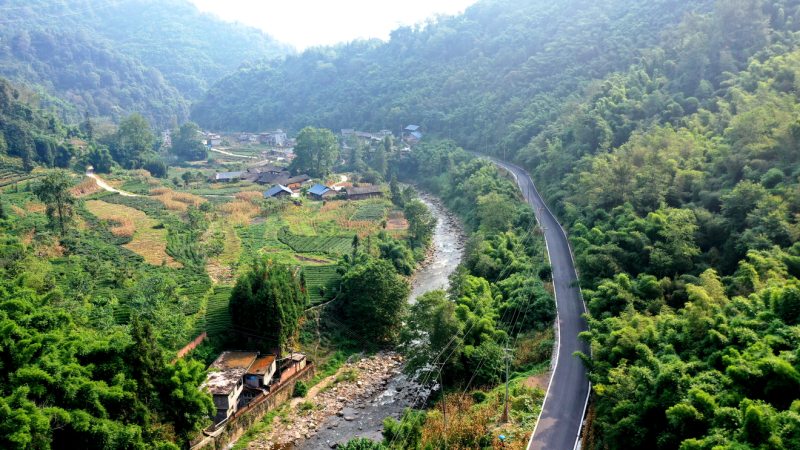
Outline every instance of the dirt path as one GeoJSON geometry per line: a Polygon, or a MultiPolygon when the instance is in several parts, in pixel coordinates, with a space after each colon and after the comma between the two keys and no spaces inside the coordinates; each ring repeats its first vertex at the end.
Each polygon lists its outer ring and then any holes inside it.
{"type": "Polygon", "coordinates": [[[339,190],[343,187],[337,185],[344,183],[348,181],[348,177],[345,175],[340,175],[341,179],[340,182],[336,183],[332,186],[333,189],[338,191],[339,190]]]}
{"type": "Polygon", "coordinates": [[[209,150],[219,153],[230,156],[237,157],[252,159],[256,159],[256,157],[252,156],[241,155],[232,153],[227,151],[212,148],[209,150]]]}
{"type": "Polygon", "coordinates": [[[138,196],[134,194],[121,191],[110,186],[103,180],[94,174],[93,168],[88,168],[85,176],[95,179],[98,185],[99,186],[107,191],[114,192],[118,193],[123,196],[138,196]]]}

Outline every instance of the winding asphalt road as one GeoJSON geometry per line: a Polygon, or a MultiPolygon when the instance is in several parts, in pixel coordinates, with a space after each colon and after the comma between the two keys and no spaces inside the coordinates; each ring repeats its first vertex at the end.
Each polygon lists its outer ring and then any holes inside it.
{"type": "MultiPolygon", "coordinates": [[[[573,352],[580,351],[588,355],[590,351],[588,344],[578,339],[578,333],[589,329],[582,315],[586,312],[579,288],[572,284],[577,277],[571,250],[565,233],[557,220],[544,203],[527,172],[521,168],[494,158],[488,157],[492,162],[505,168],[513,174],[526,200],[533,208],[540,226],[544,229],[547,248],[553,271],[554,287],[558,311],[558,341],[555,370],[552,375],[541,413],[528,446],[528,450],[573,450],[577,443],[590,388],[586,371],[580,360],[572,356],[573,352]]],[[[486,156],[475,153],[480,157],[486,156]]]]}

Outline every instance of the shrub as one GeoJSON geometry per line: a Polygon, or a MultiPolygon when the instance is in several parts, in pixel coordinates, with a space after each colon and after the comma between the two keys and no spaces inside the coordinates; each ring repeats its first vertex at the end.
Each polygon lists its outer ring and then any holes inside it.
{"type": "Polygon", "coordinates": [[[293,396],[296,397],[304,397],[306,396],[308,392],[308,388],[305,382],[301,380],[298,380],[295,385],[294,387],[293,396]]]}
{"type": "Polygon", "coordinates": [[[475,391],[471,394],[473,399],[476,403],[481,403],[485,401],[487,397],[487,396],[484,392],[480,391],[475,391]]]}

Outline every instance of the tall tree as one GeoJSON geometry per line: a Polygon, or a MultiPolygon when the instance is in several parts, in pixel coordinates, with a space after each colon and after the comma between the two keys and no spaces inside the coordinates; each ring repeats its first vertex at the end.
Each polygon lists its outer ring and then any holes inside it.
{"type": "Polygon", "coordinates": [[[172,138],[172,149],[175,154],[191,161],[196,161],[205,159],[208,155],[207,149],[202,143],[199,137],[199,127],[196,123],[188,122],[182,125],[177,133],[173,133],[172,138]]]}
{"type": "Polygon", "coordinates": [[[254,262],[249,270],[238,278],[231,294],[229,306],[233,325],[264,337],[280,345],[285,345],[297,329],[298,323],[309,301],[305,287],[290,269],[265,258],[254,262]]]}
{"type": "Polygon", "coordinates": [[[334,164],[339,155],[338,149],[337,140],[331,131],[327,129],[317,129],[309,126],[301,130],[297,136],[297,144],[294,150],[297,156],[292,162],[289,169],[296,173],[301,172],[307,172],[311,175],[320,177],[326,175],[334,164]]]}
{"type": "Polygon", "coordinates": [[[112,141],[110,146],[112,154],[117,162],[128,168],[141,166],[144,155],[152,151],[152,147],[155,139],[149,124],[139,113],[135,113],[120,122],[119,129],[112,137],[112,141]]]}
{"type": "Polygon", "coordinates": [[[49,173],[42,180],[41,184],[35,187],[34,192],[37,197],[46,205],[46,213],[52,226],[62,235],[65,233],[67,227],[72,220],[73,212],[73,206],[76,201],[70,190],[72,186],[71,178],[67,172],[63,170],[58,169],[49,173]]]}
{"type": "Polygon", "coordinates": [[[379,341],[383,343],[389,343],[395,341],[397,334],[402,323],[402,319],[410,289],[408,281],[399,275],[392,263],[384,259],[375,259],[366,254],[362,253],[356,261],[356,265],[351,266],[343,276],[341,285],[346,301],[347,315],[352,328],[361,335],[372,341],[379,341]]]}
{"type": "Polygon", "coordinates": [[[405,204],[404,210],[404,214],[409,226],[408,230],[416,240],[424,244],[429,243],[438,222],[437,218],[432,215],[428,207],[419,200],[413,200],[405,204]]]}

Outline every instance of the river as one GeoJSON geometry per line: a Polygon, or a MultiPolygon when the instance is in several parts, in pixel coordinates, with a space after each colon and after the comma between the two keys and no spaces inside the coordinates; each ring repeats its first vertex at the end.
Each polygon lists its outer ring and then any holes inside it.
{"type": "Polygon", "coordinates": [[[460,219],[448,210],[439,199],[424,192],[420,192],[420,200],[427,205],[431,212],[438,220],[437,226],[435,230],[429,256],[422,266],[416,273],[412,280],[412,290],[409,300],[411,304],[415,303],[417,297],[430,290],[447,288],[449,275],[460,264],[466,239],[460,219]]]}
{"type": "MultiPolygon", "coordinates": [[[[324,450],[333,448],[355,437],[365,437],[378,441],[382,440],[383,420],[389,416],[398,421],[406,407],[420,408],[431,392],[410,380],[400,373],[399,366],[392,377],[387,380],[385,388],[373,393],[367,392],[360,398],[348,401],[338,415],[327,418],[310,438],[295,440],[296,448],[304,450],[324,450]]],[[[421,191],[420,199],[438,220],[428,257],[413,277],[412,282],[412,292],[409,298],[409,303],[414,303],[417,297],[432,289],[447,288],[449,276],[461,261],[465,240],[466,240],[460,220],[454,215],[436,198],[421,191]]]]}

